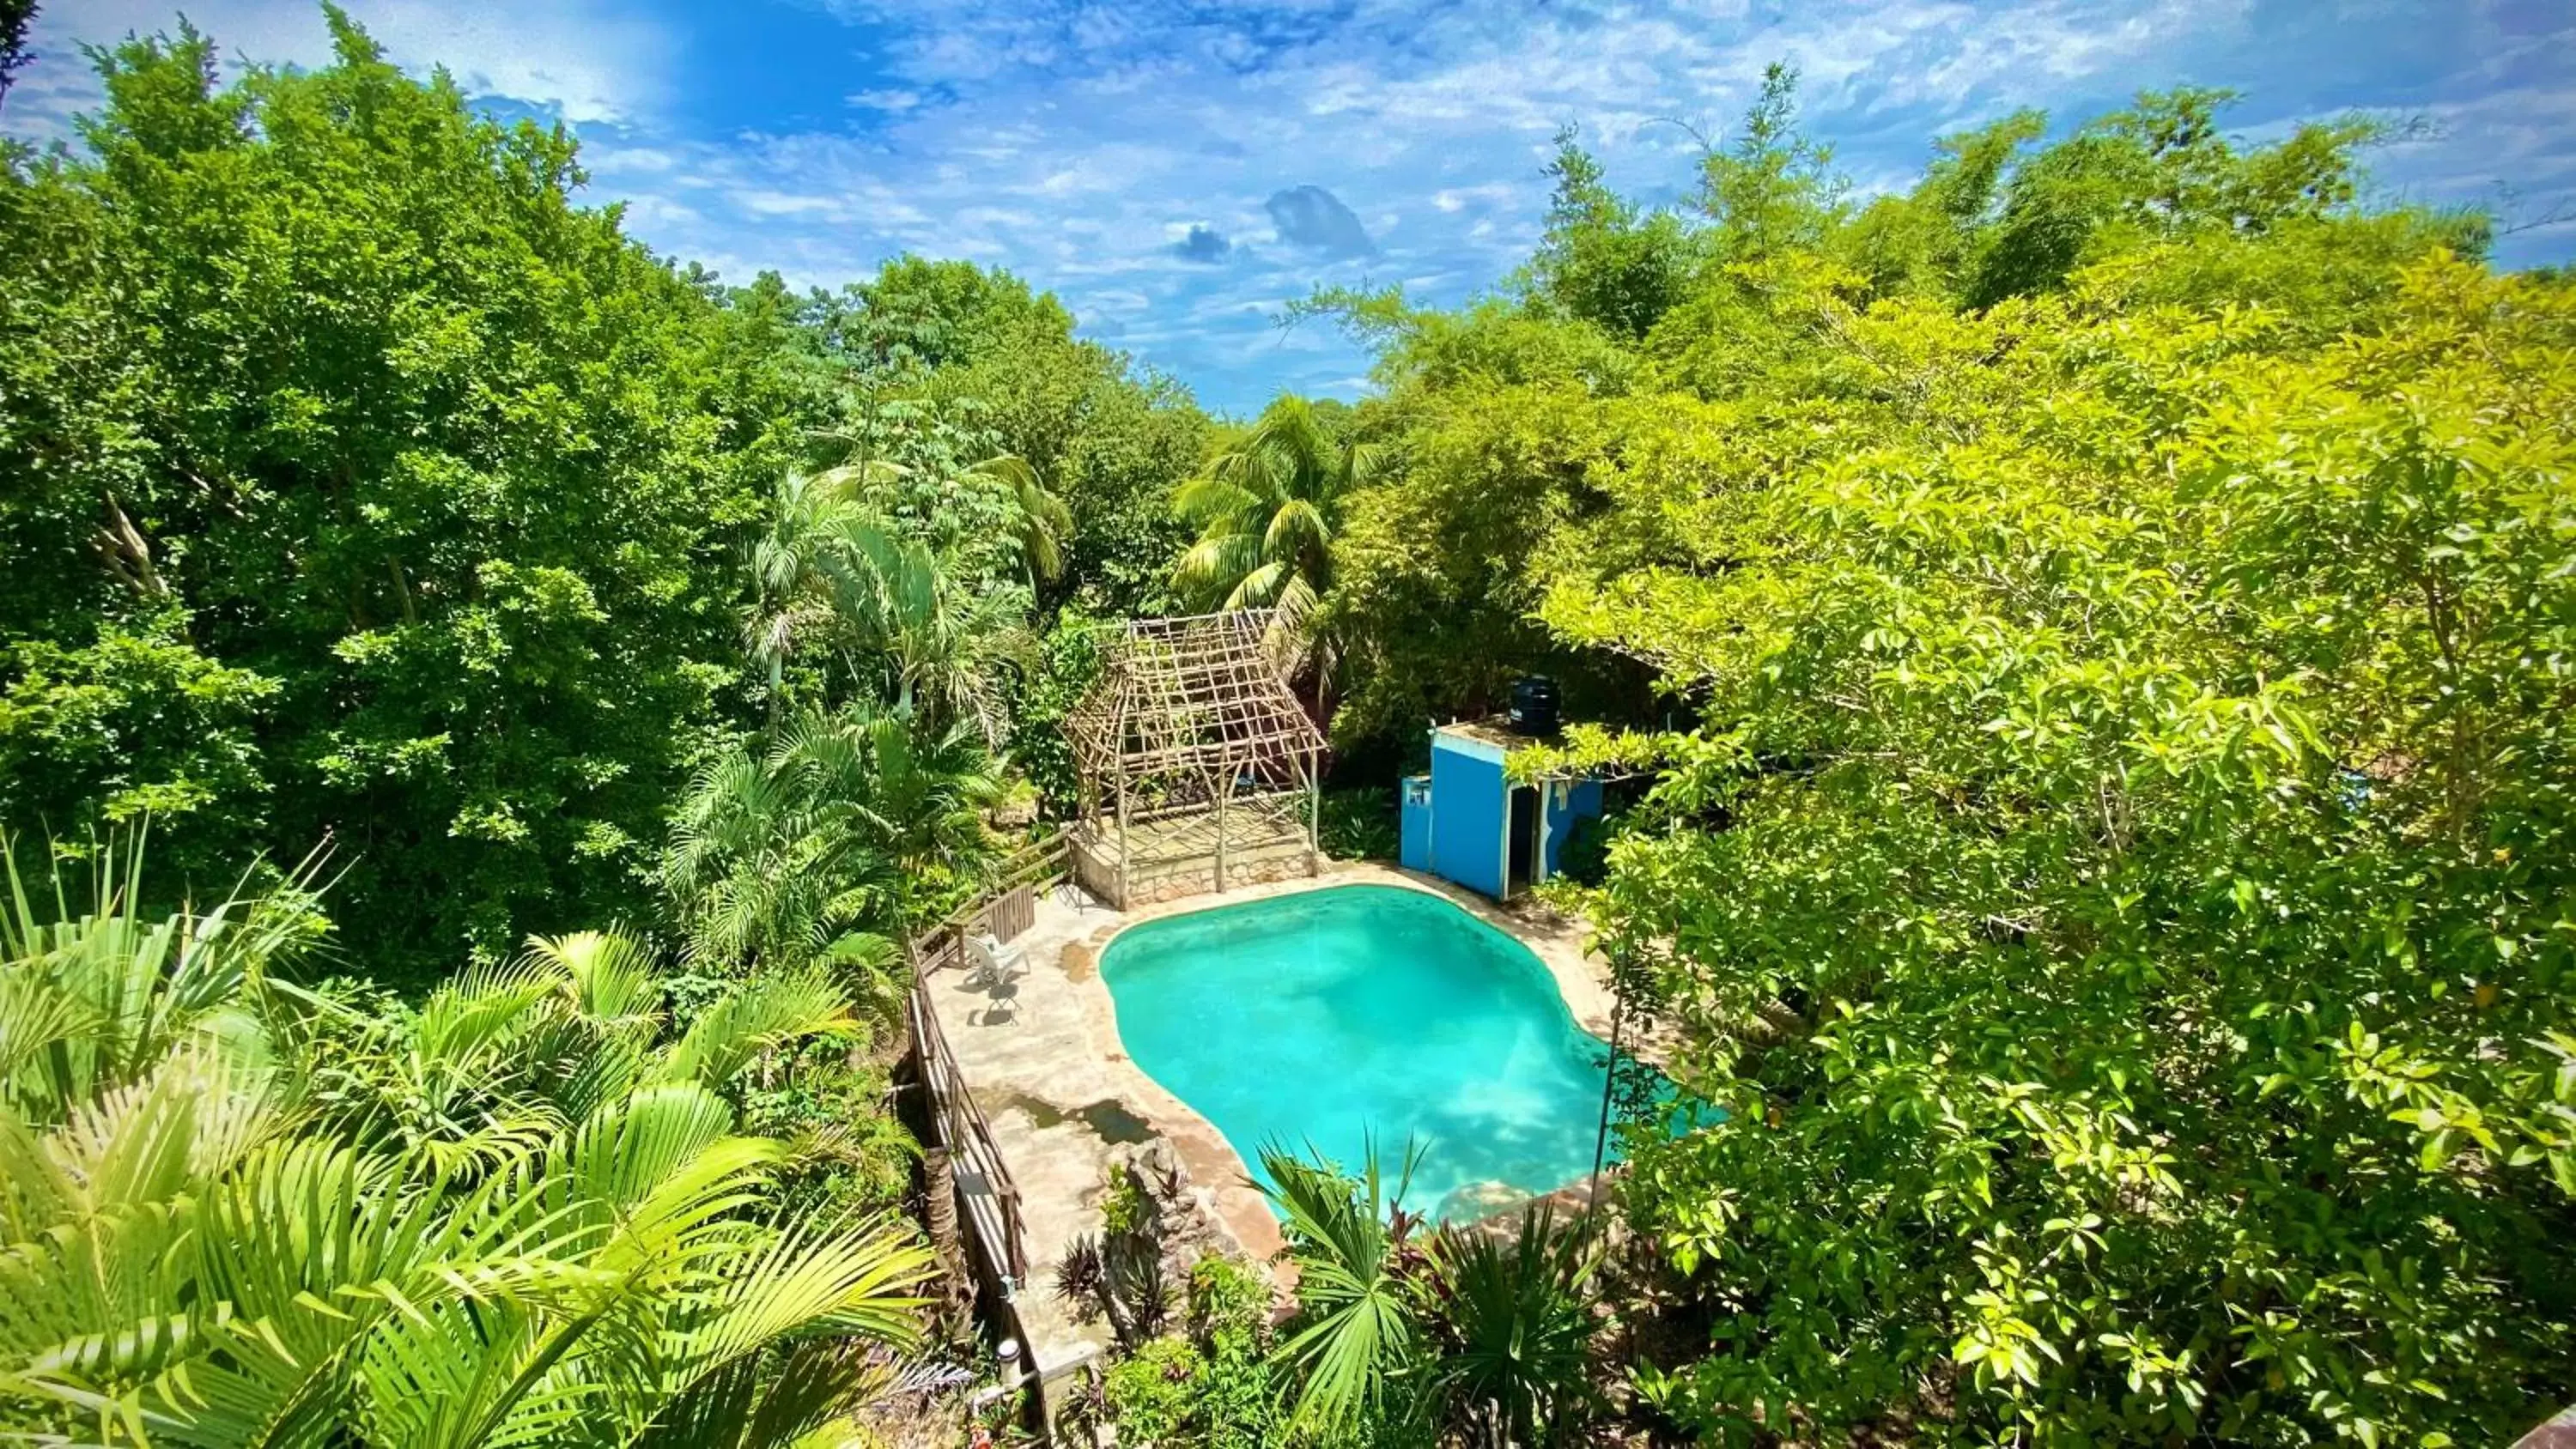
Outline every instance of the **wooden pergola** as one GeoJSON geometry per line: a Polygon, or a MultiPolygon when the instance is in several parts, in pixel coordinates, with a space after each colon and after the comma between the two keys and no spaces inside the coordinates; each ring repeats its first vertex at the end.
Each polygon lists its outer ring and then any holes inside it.
{"type": "Polygon", "coordinates": [[[1066,722],[1076,764],[1082,816],[1073,841],[1084,883],[1122,910],[1133,902],[1226,887],[1230,871],[1240,881],[1316,869],[1323,736],[1290,687],[1282,634],[1267,611],[1246,611],[1129,621],[1105,636],[1102,674],[1066,722]]]}

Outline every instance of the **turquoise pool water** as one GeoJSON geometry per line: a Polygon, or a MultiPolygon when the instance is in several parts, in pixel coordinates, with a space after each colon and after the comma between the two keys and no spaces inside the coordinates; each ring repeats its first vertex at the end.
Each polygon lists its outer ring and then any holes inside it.
{"type": "Polygon", "coordinates": [[[1405,1203],[1445,1218],[1477,1216],[1482,1206],[1557,1189],[1591,1171],[1609,1048],[1577,1025],[1544,965],[1522,944],[1438,896],[1394,886],[1341,886],[1174,916],[1128,928],[1111,941],[1100,962],[1126,1052],[1141,1069],[1215,1125],[1256,1173],[1264,1143],[1311,1144],[1354,1170],[1372,1133],[1391,1172],[1408,1137],[1426,1149],[1405,1203]]]}

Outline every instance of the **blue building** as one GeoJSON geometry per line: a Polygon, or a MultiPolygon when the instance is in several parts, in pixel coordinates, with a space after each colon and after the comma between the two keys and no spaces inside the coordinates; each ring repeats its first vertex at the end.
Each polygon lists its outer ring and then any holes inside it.
{"type": "Polygon", "coordinates": [[[1560,871],[1564,843],[1576,821],[1602,814],[1603,784],[1592,778],[1554,779],[1515,785],[1508,779],[1503,762],[1512,751],[1540,743],[1497,720],[1441,726],[1432,732],[1429,774],[1406,778],[1401,787],[1401,864],[1502,900],[1560,871]]]}

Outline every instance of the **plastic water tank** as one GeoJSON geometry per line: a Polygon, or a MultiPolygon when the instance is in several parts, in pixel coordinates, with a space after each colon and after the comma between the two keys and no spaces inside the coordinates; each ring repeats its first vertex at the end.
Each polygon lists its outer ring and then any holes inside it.
{"type": "Polygon", "coordinates": [[[1548,736],[1556,734],[1560,727],[1558,686],[1552,678],[1534,675],[1520,678],[1513,684],[1509,717],[1513,730],[1525,735],[1548,736]]]}

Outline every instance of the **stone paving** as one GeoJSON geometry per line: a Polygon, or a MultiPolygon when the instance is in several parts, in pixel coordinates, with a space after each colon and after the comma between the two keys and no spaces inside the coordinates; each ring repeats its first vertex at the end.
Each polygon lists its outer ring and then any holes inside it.
{"type": "Polygon", "coordinates": [[[997,990],[971,989],[962,971],[932,975],[929,998],[1020,1193],[1030,1273],[1014,1294],[1028,1365],[1043,1378],[1053,1378],[1098,1355],[1109,1345],[1106,1325],[1077,1325],[1055,1297],[1055,1272],[1070,1240],[1100,1230],[1112,1148],[1161,1136],[1170,1142],[1212,1218],[1250,1260],[1266,1263],[1282,1245],[1278,1229],[1239,1156],[1214,1127],[1136,1068],[1121,1049],[1110,997],[1096,970],[1100,952],[1119,930],[1146,919],[1329,886],[1367,882],[1408,886],[1442,895],[1522,940],[1548,966],[1575,1017],[1596,1036],[1609,1034],[1611,1001],[1598,961],[1585,955],[1580,925],[1540,913],[1507,909],[1438,881],[1376,864],[1341,863],[1310,879],[1259,885],[1116,912],[1069,886],[1040,902],[1033,927],[1014,942],[1026,952],[1028,974],[997,990]]]}

